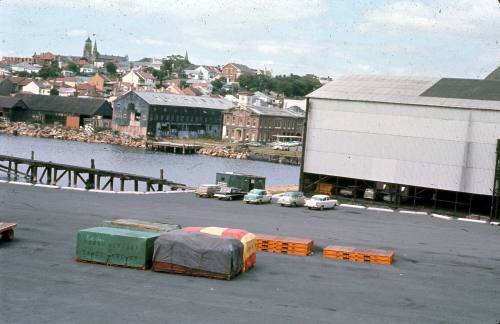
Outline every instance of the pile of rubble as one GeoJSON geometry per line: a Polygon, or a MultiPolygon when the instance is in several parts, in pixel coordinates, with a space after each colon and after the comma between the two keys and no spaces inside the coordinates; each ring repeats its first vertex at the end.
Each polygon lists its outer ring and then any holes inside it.
{"type": "Polygon", "coordinates": [[[235,159],[246,159],[249,157],[248,156],[247,152],[239,152],[235,151],[231,148],[230,148],[223,146],[217,146],[213,145],[215,146],[208,146],[201,148],[198,152],[199,154],[208,155],[216,157],[219,157],[235,159]]]}
{"type": "Polygon", "coordinates": [[[7,134],[46,138],[50,138],[64,140],[93,143],[98,143],[113,144],[139,148],[144,148],[146,142],[144,137],[140,136],[131,136],[113,131],[108,129],[100,131],[95,131],[92,126],[81,127],[78,129],[70,129],[61,127],[45,126],[37,124],[32,124],[21,122],[0,123],[0,131],[7,134]]]}

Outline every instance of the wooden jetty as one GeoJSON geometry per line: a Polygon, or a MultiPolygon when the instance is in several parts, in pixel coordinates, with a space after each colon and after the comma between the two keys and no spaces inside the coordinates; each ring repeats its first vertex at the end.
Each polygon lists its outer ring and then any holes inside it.
{"type": "Polygon", "coordinates": [[[84,185],[86,189],[93,189],[114,191],[114,184],[116,179],[119,184],[119,190],[124,192],[126,181],[132,181],[134,185],[134,191],[139,191],[139,184],[142,183],[146,185],[146,191],[163,191],[165,186],[169,186],[172,190],[183,189],[181,190],[189,189],[186,185],[170,181],[164,178],[164,172],[161,168],[159,178],[131,174],[106,170],[96,169],[94,161],[92,158],[90,167],[83,167],[37,160],[34,159],[34,154],[32,151],[31,159],[4,155],[0,155],[0,172],[5,172],[8,178],[13,178],[17,179],[21,176],[26,178],[27,181],[33,184],[39,183],[50,185],[56,185],[66,178],[68,187],[77,187],[80,181],[84,185]]]}
{"type": "Polygon", "coordinates": [[[179,154],[195,154],[203,146],[195,144],[186,144],[170,142],[146,142],[146,148],[152,150],[165,152],[179,154]]]}

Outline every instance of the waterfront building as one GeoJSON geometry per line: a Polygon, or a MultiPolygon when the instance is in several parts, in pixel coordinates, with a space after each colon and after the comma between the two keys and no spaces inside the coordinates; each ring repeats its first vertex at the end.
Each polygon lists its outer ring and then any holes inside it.
{"type": "Polygon", "coordinates": [[[304,120],[304,113],[296,109],[281,109],[270,106],[257,105],[260,101],[254,101],[254,95],[249,92],[239,92],[239,103],[237,107],[227,110],[224,114],[223,138],[241,142],[250,141],[269,142],[275,140],[275,135],[302,136],[304,120]]]}
{"type": "Polygon", "coordinates": [[[205,97],[188,96],[157,92],[131,91],[117,98],[113,103],[113,129],[133,135],[145,135],[157,137],[169,136],[176,137],[207,137],[220,138],[222,133],[223,112],[233,107],[233,103],[224,99],[205,97]]]}
{"type": "Polygon", "coordinates": [[[421,77],[373,76],[345,76],[336,79],[308,95],[303,155],[300,186],[304,192],[314,192],[319,186],[327,184],[333,194],[342,194],[355,198],[380,199],[398,206],[450,209],[455,212],[489,214],[498,217],[498,200],[500,185],[500,173],[495,171],[500,163],[500,82],[492,80],[494,76],[487,80],[421,77]]]}
{"type": "Polygon", "coordinates": [[[18,94],[13,98],[21,99],[27,108],[17,115],[14,121],[20,121],[35,122],[45,124],[59,124],[64,126],[77,128],[84,125],[86,122],[95,124],[92,120],[112,119],[112,108],[110,103],[103,99],[87,98],[69,97],[22,94],[18,94]]]}

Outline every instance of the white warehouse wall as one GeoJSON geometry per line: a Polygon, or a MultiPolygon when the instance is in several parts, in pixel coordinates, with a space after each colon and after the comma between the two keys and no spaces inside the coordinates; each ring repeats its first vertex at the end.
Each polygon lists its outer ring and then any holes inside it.
{"type": "Polygon", "coordinates": [[[304,165],[304,172],[370,180],[486,195],[491,195],[494,175],[496,142],[500,135],[500,111],[449,108],[355,101],[330,100],[310,98],[304,165]]]}

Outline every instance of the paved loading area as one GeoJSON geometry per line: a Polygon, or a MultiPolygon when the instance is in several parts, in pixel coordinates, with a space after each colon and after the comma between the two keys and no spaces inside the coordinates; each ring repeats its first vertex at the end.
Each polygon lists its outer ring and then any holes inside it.
{"type": "Polygon", "coordinates": [[[341,208],[331,211],[310,211],[305,208],[284,208],[277,205],[245,205],[241,201],[225,202],[209,199],[200,199],[189,193],[148,195],[90,193],[6,184],[0,184],[0,221],[17,222],[16,237],[11,243],[0,243],[0,323],[318,323],[497,323],[500,319],[500,228],[491,225],[446,221],[425,216],[341,208]],[[315,255],[307,257],[267,254],[258,254],[256,268],[230,282],[74,262],[76,234],[79,229],[96,226],[112,218],[136,218],[154,221],[178,223],[184,226],[215,226],[243,228],[252,232],[313,238],[317,246],[315,255]],[[321,258],[321,248],[327,245],[348,245],[396,250],[396,258],[393,266],[336,261],[321,258]]]}

